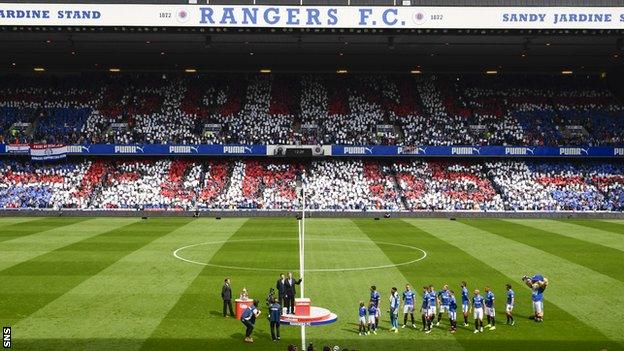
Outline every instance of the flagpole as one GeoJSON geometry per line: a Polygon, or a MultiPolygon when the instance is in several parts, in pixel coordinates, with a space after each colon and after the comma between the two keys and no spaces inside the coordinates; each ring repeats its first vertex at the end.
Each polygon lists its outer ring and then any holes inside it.
{"type": "MultiPolygon", "coordinates": [[[[302,214],[300,223],[299,228],[299,242],[300,264],[300,279],[302,279],[300,287],[301,294],[301,298],[304,298],[304,287],[305,281],[304,277],[305,255],[305,217],[306,195],[305,182],[302,186],[302,214]]],[[[305,325],[306,324],[302,323],[301,328],[301,350],[306,350],[306,342],[305,325]]]]}

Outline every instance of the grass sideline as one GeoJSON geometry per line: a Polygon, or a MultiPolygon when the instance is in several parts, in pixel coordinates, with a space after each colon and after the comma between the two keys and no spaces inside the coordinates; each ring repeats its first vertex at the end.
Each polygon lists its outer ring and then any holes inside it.
{"type": "MultiPolygon", "coordinates": [[[[307,223],[306,266],[309,270],[387,266],[379,269],[305,273],[306,294],[316,305],[332,309],[340,318],[330,326],[307,328],[307,339],[319,349],[326,344],[361,350],[525,350],[530,348],[550,350],[624,350],[619,316],[624,307],[624,250],[624,221],[578,220],[517,220],[483,219],[450,221],[442,219],[308,219],[307,223]],[[395,285],[401,292],[406,282],[412,284],[418,294],[423,284],[434,284],[438,290],[446,282],[457,292],[460,280],[467,280],[471,289],[491,286],[497,297],[497,331],[472,334],[472,326],[450,335],[446,318],[429,336],[415,329],[401,329],[398,334],[388,333],[388,290],[395,285]],[[375,283],[382,293],[382,318],[379,335],[357,336],[357,302],[369,299],[368,288],[375,283]],[[540,271],[552,281],[545,295],[546,322],[539,324],[527,320],[530,310],[530,290],[520,285],[519,277],[540,271]],[[506,326],[504,313],[505,283],[512,283],[517,294],[516,327],[506,326]],[[407,265],[399,265],[423,254],[408,247],[426,250],[427,258],[407,265]]],[[[175,218],[0,218],[0,325],[12,327],[13,350],[286,350],[288,343],[299,345],[299,328],[283,326],[281,343],[271,342],[264,303],[260,305],[265,315],[257,321],[253,345],[242,343],[244,329],[240,321],[221,317],[220,290],[224,276],[231,277],[235,294],[245,287],[262,302],[281,270],[298,269],[297,222],[292,218],[226,218],[222,220],[175,218]],[[189,248],[180,253],[186,258],[215,265],[247,267],[246,271],[193,264],[175,258],[172,254],[178,247],[205,242],[212,243],[189,248]]]]}

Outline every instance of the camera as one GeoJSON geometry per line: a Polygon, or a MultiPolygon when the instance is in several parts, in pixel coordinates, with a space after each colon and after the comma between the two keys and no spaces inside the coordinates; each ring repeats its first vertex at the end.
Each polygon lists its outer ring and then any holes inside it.
{"type": "Polygon", "coordinates": [[[271,287],[267,296],[266,301],[267,306],[269,306],[271,305],[271,301],[274,300],[275,290],[273,287],[271,287]]]}

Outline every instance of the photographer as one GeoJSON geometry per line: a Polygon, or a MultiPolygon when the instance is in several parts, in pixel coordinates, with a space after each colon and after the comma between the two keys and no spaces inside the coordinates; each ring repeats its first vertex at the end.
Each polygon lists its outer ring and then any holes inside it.
{"type": "Polygon", "coordinates": [[[253,343],[253,339],[251,335],[253,331],[256,319],[262,312],[256,308],[259,302],[258,300],[254,299],[253,304],[246,309],[243,313],[241,317],[241,322],[245,325],[246,329],[245,337],[244,341],[249,343],[253,343]]]}

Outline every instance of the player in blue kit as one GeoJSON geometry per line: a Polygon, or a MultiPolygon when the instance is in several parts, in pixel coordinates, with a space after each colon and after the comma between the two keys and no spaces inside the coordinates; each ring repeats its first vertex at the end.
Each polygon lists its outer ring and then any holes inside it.
{"type": "Polygon", "coordinates": [[[414,320],[414,314],[413,316],[414,306],[414,302],[416,294],[411,290],[410,284],[406,284],[406,289],[403,293],[404,307],[404,323],[402,328],[406,328],[407,323],[408,313],[410,315],[413,328],[416,328],[414,320]]]}
{"type": "Polygon", "coordinates": [[[377,290],[376,286],[372,285],[371,288],[370,301],[372,301],[375,305],[377,312],[376,310],[375,321],[375,328],[377,329],[379,324],[380,312],[380,298],[381,298],[379,293],[377,290]]]}
{"type": "Polygon", "coordinates": [[[398,333],[398,317],[400,305],[400,298],[396,287],[392,287],[390,295],[390,312],[389,310],[391,324],[392,326],[390,332],[398,333]]]}
{"type": "Polygon", "coordinates": [[[495,322],[495,296],[493,292],[487,285],[485,288],[485,312],[487,319],[488,323],[485,327],[492,331],[496,329],[495,322]]]}
{"type": "Polygon", "coordinates": [[[422,295],[421,313],[422,323],[422,327],[421,331],[430,332],[431,326],[431,324],[428,318],[429,295],[429,291],[427,286],[423,286],[422,295]]]}
{"type": "Polygon", "coordinates": [[[374,302],[370,300],[368,308],[368,328],[367,335],[371,332],[376,335],[377,334],[376,327],[376,321],[377,309],[374,302]]]}
{"type": "Polygon", "coordinates": [[[475,322],[475,329],[474,333],[483,332],[483,326],[484,304],[484,298],[480,294],[480,292],[477,288],[474,292],[474,295],[472,299],[472,305],[471,307],[473,311],[473,315],[475,322]]]}
{"type": "Polygon", "coordinates": [[[506,284],[507,294],[506,306],[506,310],[507,324],[512,326],[516,324],[515,323],[513,316],[513,310],[515,302],[515,294],[512,288],[511,284],[506,284]]]}
{"type": "Polygon", "coordinates": [[[464,281],[462,281],[461,286],[462,311],[464,319],[464,325],[465,327],[469,325],[468,322],[468,318],[470,307],[470,303],[469,292],[467,288],[467,283],[464,281]]]}
{"type": "Polygon", "coordinates": [[[457,328],[457,304],[455,296],[453,290],[448,293],[450,294],[449,303],[449,307],[448,312],[450,324],[451,325],[450,330],[451,333],[455,333],[457,328]]]}
{"type": "Polygon", "coordinates": [[[431,325],[433,322],[435,318],[437,306],[437,295],[433,285],[429,285],[429,295],[428,316],[431,325]]]}
{"type": "Polygon", "coordinates": [[[359,317],[359,326],[358,330],[360,336],[365,335],[366,335],[366,326],[367,322],[366,317],[367,310],[364,304],[365,303],[361,301],[359,305],[358,315],[359,317]]]}
{"type": "Polygon", "coordinates": [[[448,285],[444,285],[442,290],[438,292],[437,297],[437,302],[439,306],[439,307],[436,326],[439,326],[443,313],[447,312],[447,315],[449,311],[450,297],[450,292],[448,288],[448,285]]]}

